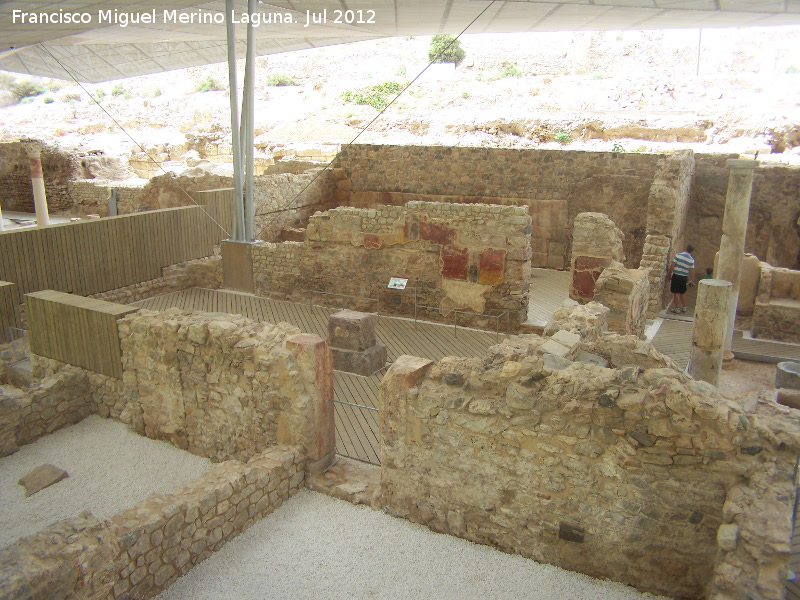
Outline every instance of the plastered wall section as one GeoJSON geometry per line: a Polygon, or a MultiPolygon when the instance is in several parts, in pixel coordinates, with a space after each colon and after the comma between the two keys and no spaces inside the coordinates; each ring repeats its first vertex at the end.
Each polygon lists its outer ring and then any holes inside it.
{"type": "Polygon", "coordinates": [[[644,590],[675,597],[743,598],[753,592],[765,599],[782,599],[792,530],[793,476],[800,431],[792,410],[767,401],[748,411],[720,396],[710,385],[693,381],[645,342],[611,333],[577,343],[562,357],[551,354],[582,331],[594,331],[592,308],[605,309],[592,302],[575,310],[588,312],[549,339],[523,335],[493,347],[483,359],[445,358],[438,362],[400,356],[381,383],[380,441],[381,445],[383,501],[390,512],[447,533],[594,576],[622,581],[644,590]]]}
{"type": "Polygon", "coordinates": [[[154,596],[260,519],[272,512],[304,486],[305,456],[298,447],[277,446],[253,457],[246,463],[228,460],[171,494],[156,494],[109,519],[97,519],[88,512],[59,522],[0,551],[0,596],[7,598],[28,598],[32,600],[143,600],[154,596]]]}
{"type": "MultiPolygon", "coordinates": [[[[406,146],[355,144],[341,151],[333,165],[343,171],[337,174],[337,202],[346,205],[358,205],[364,198],[358,194],[378,192],[448,196],[474,198],[507,198],[522,206],[527,205],[536,225],[536,215],[543,206],[551,216],[537,225],[545,229],[565,223],[565,231],[571,231],[574,217],[581,212],[593,211],[606,213],[625,233],[624,246],[627,267],[636,268],[641,257],[647,223],[647,200],[659,159],[659,155],[630,153],[442,147],[436,146],[406,146]]],[[[548,244],[564,243],[562,268],[569,264],[572,240],[568,237],[547,239],[548,249],[556,253],[557,247],[548,244]]],[[[379,202],[385,202],[382,196],[377,196],[379,202]]]]}
{"type": "MultiPolygon", "coordinates": [[[[313,290],[376,299],[372,302],[347,299],[348,307],[374,312],[380,296],[381,312],[414,315],[414,286],[419,307],[417,314],[424,319],[453,321],[452,309],[484,314],[499,315],[509,310],[512,327],[525,320],[527,313],[531,248],[530,242],[531,222],[526,207],[410,202],[404,206],[379,205],[372,209],[339,208],[314,215],[309,222],[306,241],[254,245],[253,250],[254,276],[257,294],[306,301],[313,290]],[[408,278],[408,288],[401,292],[386,289],[391,277],[408,278]]],[[[472,322],[468,315],[460,315],[462,325],[472,322]]],[[[483,319],[485,325],[495,329],[495,321],[483,319]]]]}

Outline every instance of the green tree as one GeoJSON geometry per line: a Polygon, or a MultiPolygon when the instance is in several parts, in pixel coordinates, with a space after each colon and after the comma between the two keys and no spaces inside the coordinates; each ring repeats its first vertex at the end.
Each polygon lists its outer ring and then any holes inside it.
{"type": "Polygon", "coordinates": [[[449,34],[438,34],[433,36],[430,46],[428,56],[430,62],[437,63],[453,63],[457,66],[463,61],[466,55],[465,51],[461,46],[459,41],[456,37],[449,34]]]}

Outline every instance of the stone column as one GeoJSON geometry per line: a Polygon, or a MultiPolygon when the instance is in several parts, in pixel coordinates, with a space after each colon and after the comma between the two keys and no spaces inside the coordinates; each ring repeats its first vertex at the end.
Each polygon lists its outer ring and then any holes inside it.
{"type": "Polygon", "coordinates": [[[717,279],[707,279],[699,282],[692,339],[692,347],[690,363],[690,374],[697,380],[702,380],[717,386],[722,365],[725,339],[728,322],[728,309],[732,286],[730,282],[717,279]]]}
{"type": "Polygon", "coordinates": [[[50,224],[45,191],[41,161],[41,144],[37,142],[23,142],[23,146],[29,158],[35,210],[37,222],[37,226],[45,226],[50,224]]]}
{"type": "Polygon", "coordinates": [[[733,356],[731,349],[741,276],[752,187],[753,173],[759,162],[747,159],[728,159],[725,164],[730,170],[725,209],[722,228],[723,232],[717,269],[715,277],[732,283],[728,309],[728,322],[725,340],[725,360],[731,360],[733,356]]]}

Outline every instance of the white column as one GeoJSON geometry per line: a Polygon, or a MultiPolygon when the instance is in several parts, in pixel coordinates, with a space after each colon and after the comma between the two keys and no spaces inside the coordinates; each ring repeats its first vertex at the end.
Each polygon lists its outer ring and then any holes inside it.
{"type": "Polygon", "coordinates": [[[725,339],[727,327],[729,300],[732,286],[730,282],[717,279],[706,279],[699,282],[692,337],[692,346],[690,364],[690,374],[697,380],[702,380],[717,386],[722,365],[725,339]]]}
{"type": "Polygon", "coordinates": [[[34,204],[37,222],[37,226],[45,226],[50,224],[41,162],[41,144],[37,142],[23,142],[23,146],[29,158],[30,164],[31,178],[34,200],[34,204]]]}
{"type": "Polygon", "coordinates": [[[723,233],[715,278],[727,281],[732,284],[728,308],[728,319],[724,350],[726,360],[733,359],[733,354],[731,350],[740,284],[747,227],[748,221],[754,169],[759,165],[758,161],[746,159],[728,159],[726,165],[730,171],[722,229],[723,233]]]}

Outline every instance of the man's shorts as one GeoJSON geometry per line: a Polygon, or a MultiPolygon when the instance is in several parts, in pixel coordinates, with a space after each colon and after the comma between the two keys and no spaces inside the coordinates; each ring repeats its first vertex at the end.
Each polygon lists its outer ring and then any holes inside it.
{"type": "Polygon", "coordinates": [[[674,294],[685,294],[687,290],[687,286],[688,276],[673,274],[671,278],[670,288],[670,292],[674,294]]]}

